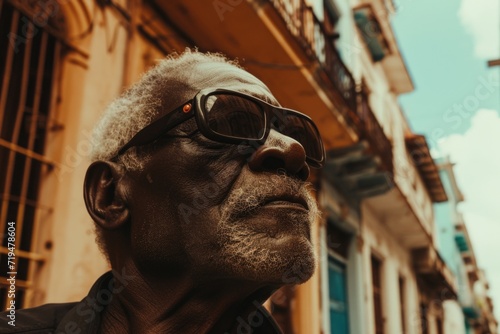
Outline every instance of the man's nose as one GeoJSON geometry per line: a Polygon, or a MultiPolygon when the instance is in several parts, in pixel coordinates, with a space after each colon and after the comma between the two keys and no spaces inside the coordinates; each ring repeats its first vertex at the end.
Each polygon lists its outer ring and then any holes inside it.
{"type": "Polygon", "coordinates": [[[309,176],[309,167],[306,162],[306,154],[304,148],[299,142],[272,129],[271,129],[265,143],[258,148],[251,156],[249,162],[249,167],[254,171],[260,172],[264,171],[273,172],[278,172],[283,169],[289,176],[293,176],[305,181],[309,176]]]}

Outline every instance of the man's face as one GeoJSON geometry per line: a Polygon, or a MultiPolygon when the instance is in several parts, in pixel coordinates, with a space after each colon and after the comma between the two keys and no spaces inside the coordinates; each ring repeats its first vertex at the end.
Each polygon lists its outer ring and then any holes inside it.
{"type": "MultiPolygon", "coordinates": [[[[278,285],[303,282],[311,276],[314,270],[315,258],[311,241],[310,229],[317,212],[316,204],[306,187],[305,181],[308,171],[302,146],[292,139],[272,130],[264,145],[260,147],[250,147],[243,142],[239,145],[218,143],[206,138],[198,130],[189,136],[184,136],[197,129],[195,120],[191,119],[171,132],[172,136],[162,138],[140,172],[131,172],[128,198],[131,215],[131,241],[134,258],[138,267],[151,273],[171,273],[176,270],[188,272],[195,280],[228,279],[238,279],[278,285]]],[[[177,91],[171,102],[161,108],[169,111],[190,100],[202,88],[225,88],[242,92],[271,101],[276,101],[263,83],[246,72],[226,64],[211,63],[198,66],[192,70],[192,78],[181,92],[177,91]]]]}

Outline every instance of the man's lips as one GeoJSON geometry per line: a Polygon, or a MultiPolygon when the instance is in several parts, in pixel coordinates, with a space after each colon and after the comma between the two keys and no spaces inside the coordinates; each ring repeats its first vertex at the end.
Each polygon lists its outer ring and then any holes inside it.
{"type": "Polygon", "coordinates": [[[281,195],[273,196],[269,197],[262,201],[259,207],[270,206],[285,206],[296,207],[302,209],[308,210],[309,208],[307,202],[304,198],[300,196],[289,195],[281,195]]]}

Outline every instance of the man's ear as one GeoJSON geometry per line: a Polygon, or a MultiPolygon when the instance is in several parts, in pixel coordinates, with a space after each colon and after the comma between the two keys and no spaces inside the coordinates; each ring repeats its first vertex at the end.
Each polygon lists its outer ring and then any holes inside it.
{"type": "Polygon", "coordinates": [[[129,209],[125,200],[123,186],[118,185],[124,173],[123,168],[115,163],[102,161],[96,161],[90,165],[86,173],[84,184],[84,198],[87,210],[95,222],[100,225],[103,229],[109,230],[118,228],[124,225],[129,219],[129,209]]]}

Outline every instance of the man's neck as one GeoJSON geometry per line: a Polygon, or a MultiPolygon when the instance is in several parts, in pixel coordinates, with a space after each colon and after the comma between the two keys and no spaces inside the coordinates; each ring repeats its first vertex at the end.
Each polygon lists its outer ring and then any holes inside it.
{"type": "Polygon", "coordinates": [[[248,282],[221,280],[200,283],[185,275],[179,275],[175,277],[151,278],[140,273],[135,266],[126,271],[134,278],[120,286],[121,282],[115,280],[117,293],[103,315],[101,331],[107,333],[225,333],[233,326],[238,316],[259,304],[271,294],[271,288],[264,289],[256,284],[248,282]]]}

